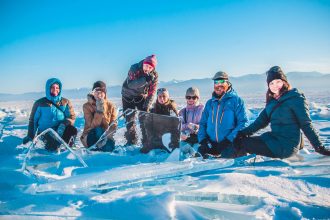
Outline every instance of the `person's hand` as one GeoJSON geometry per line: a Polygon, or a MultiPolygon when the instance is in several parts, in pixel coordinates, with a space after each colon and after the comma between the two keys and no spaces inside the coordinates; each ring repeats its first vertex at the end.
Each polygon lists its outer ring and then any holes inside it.
{"type": "Polygon", "coordinates": [[[185,141],[189,136],[187,134],[183,133],[182,132],[180,137],[182,141],[185,141]]]}
{"type": "Polygon", "coordinates": [[[199,143],[200,145],[198,149],[199,154],[200,153],[203,158],[205,158],[206,154],[209,152],[209,148],[208,143],[210,142],[206,139],[204,139],[199,143]]]}
{"type": "Polygon", "coordinates": [[[187,126],[189,129],[195,133],[197,133],[199,128],[199,125],[195,124],[190,122],[187,126]]]}
{"type": "Polygon", "coordinates": [[[232,142],[230,141],[226,138],[220,142],[219,143],[219,144],[223,149],[228,147],[232,145],[232,142]]]}
{"type": "Polygon", "coordinates": [[[96,102],[96,111],[99,113],[104,113],[105,109],[104,108],[104,99],[97,99],[96,102]]]}
{"type": "Polygon", "coordinates": [[[27,136],[23,138],[22,142],[24,145],[31,141],[33,141],[31,140],[33,139],[28,136],[27,136]]]}
{"type": "Polygon", "coordinates": [[[62,123],[58,126],[57,131],[58,134],[61,138],[63,136],[66,126],[62,123]]]}
{"type": "Polygon", "coordinates": [[[195,128],[196,124],[189,122],[188,125],[187,125],[190,130],[195,130],[195,128]]]}
{"type": "Polygon", "coordinates": [[[150,112],[150,107],[149,102],[150,101],[146,100],[143,105],[143,110],[147,112],[150,112]]]}
{"type": "Polygon", "coordinates": [[[330,156],[330,150],[325,148],[324,146],[318,146],[320,147],[315,147],[315,151],[318,153],[326,156],[330,156]]]}
{"type": "Polygon", "coordinates": [[[248,136],[246,135],[241,131],[238,131],[237,136],[236,134],[236,139],[242,139],[248,136]]]}
{"type": "Polygon", "coordinates": [[[154,79],[154,75],[150,73],[145,76],[147,82],[149,82],[153,80],[154,79]]]}

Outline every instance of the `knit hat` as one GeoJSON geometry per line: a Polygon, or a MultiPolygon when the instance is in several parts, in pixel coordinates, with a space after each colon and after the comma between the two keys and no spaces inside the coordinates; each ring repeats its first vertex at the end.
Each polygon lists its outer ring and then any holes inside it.
{"type": "Polygon", "coordinates": [[[151,55],[151,56],[146,57],[143,62],[144,64],[148,64],[155,68],[156,68],[157,63],[157,59],[155,55],[151,55]]]}
{"type": "Polygon", "coordinates": [[[196,97],[200,98],[200,94],[198,88],[194,87],[189,87],[191,88],[188,88],[186,92],[186,96],[198,96],[196,97]]]}
{"type": "Polygon", "coordinates": [[[103,81],[96,81],[93,85],[92,91],[93,90],[96,88],[97,88],[105,93],[107,92],[106,85],[103,81]]]}
{"type": "Polygon", "coordinates": [[[222,71],[220,71],[216,73],[212,79],[213,80],[220,79],[224,79],[228,80],[228,78],[229,78],[227,73],[222,71]]]}
{"type": "Polygon", "coordinates": [[[268,86],[270,82],[276,79],[280,79],[287,82],[287,78],[283,71],[282,70],[279,66],[274,66],[272,67],[266,72],[267,76],[267,84],[268,86]]]}

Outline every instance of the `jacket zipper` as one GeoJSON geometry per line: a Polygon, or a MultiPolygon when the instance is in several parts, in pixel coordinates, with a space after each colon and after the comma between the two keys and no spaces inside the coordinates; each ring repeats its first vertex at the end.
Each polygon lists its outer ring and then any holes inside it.
{"type": "Polygon", "coordinates": [[[218,120],[218,115],[220,106],[220,102],[218,105],[216,117],[216,124],[215,128],[216,134],[216,142],[218,142],[218,131],[217,126],[218,122],[217,118],[218,120]]]}
{"type": "Polygon", "coordinates": [[[222,124],[222,120],[224,113],[224,108],[223,108],[220,120],[220,124],[222,124]]]}

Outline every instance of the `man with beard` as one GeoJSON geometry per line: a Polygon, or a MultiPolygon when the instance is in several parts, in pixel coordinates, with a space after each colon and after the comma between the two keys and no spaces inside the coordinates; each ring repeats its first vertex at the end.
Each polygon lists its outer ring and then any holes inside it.
{"type": "MultiPolygon", "coordinates": [[[[45,92],[46,96],[36,101],[33,106],[29,119],[28,132],[27,136],[23,140],[23,144],[27,144],[28,142],[32,141],[36,134],[39,134],[45,130],[51,128],[70,146],[74,145],[74,140],[77,134],[77,130],[74,126],[76,116],[72,105],[70,101],[62,96],[62,84],[60,80],[56,78],[52,78],[47,80],[45,88],[45,92]]],[[[51,136],[47,133],[43,136],[45,144],[45,148],[50,151],[56,151],[60,147],[61,143],[57,141],[51,136]]]]}
{"type": "Polygon", "coordinates": [[[229,81],[228,74],[219,70],[213,77],[214,85],[214,91],[211,99],[207,101],[200,121],[198,135],[198,140],[200,144],[198,151],[205,159],[210,155],[226,157],[233,155],[225,149],[230,149],[237,134],[237,132],[247,126],[248,120],[243,100],[239,97],[232,87],[232,85],[229,81]]]}

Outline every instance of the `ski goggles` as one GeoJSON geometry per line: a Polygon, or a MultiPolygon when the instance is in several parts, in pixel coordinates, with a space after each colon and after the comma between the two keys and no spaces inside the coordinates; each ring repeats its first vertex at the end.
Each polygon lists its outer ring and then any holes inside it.
{"type": "Polygon", "coordinates": [[[188,100],[192,99],[195,100],[199,97],[195,96],[186,96],[186,99],[188,100]]]}
{"type": "Polygon", "coordinates": [[[215,82],[214,83],[215,85],[219,84],[223,84],[228,81],[225,79],[217,79],[213,81],[215,82]]]}

